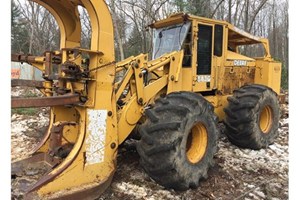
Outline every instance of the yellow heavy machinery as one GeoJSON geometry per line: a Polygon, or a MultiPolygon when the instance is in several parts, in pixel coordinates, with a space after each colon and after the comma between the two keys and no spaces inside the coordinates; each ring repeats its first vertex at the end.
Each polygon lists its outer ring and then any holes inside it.
{"type": "Polygon", "coordinates": [[[197,187],[200,180],[207,177],[207,172],[213,164],[213,157],[217,150],[217,141],[219,133],[217,126],[218,121],[224,121],[228,138],[233,144],[245,148],[257,149],[264,148],[273,142],[278,133],[279,109],[278,96],[280,92],[281,64],[271,59],[268,40],[253,36],[224,21],[213,20],[182,13],[176,14],[150,25],[153,30],[153,50],[151,59],[147,53],[132,57],[119,62],[115,62],[113,26],[110,12],[104,0],[33,0],[37,3],[45,7],[56,19],[60,29],[60,51],[46,51],[42,56],[12,55],[12,61],[27,62],[43,72],[44,82],[13,80],[12,85],[24,85],[38,87],[46,97],[23,99],[12,99],[12,107],[38,107],[47,106],[51,107],[50,125],[43,139],[29,158],[12,163],[12,174],[19,176],[34,167],[41,166],[48,172],[26,190],[25,199],[95,199],[110,185],[116,168],[116,158],[119,145],[123,143],[133,130],[137,129],[141,136],[137,146],[141,164],[147,173],[156,181],[167,188],[182,190],[197,187]],[[91,48],[87,49],[80,48],[81,30],[78,6],[85,7],[89,15],[92,29],[91,48]],[[240,47],[260,43],[264,48],[264,56],[260,58],[250,58],[239,53],[240,47]],[[118,82],[116,76],[124,72],[123,78],[118,82]]]}

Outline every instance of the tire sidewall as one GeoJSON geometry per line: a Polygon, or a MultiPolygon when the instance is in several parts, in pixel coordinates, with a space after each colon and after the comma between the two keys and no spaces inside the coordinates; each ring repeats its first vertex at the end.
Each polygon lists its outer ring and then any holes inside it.
{"type": "MultiPolygon", "coordinates": [[[[189,188],[197,188],[201,179],[206,179],[208,170],[214,164],[213,157],[217,150],[217,141],[219,133],[215,116],[212,105],[203,97],[194,93],[186,92],[176,92],[163,97],[156,101],[156,105],[150,110],[146,114],[148,118],[142,126],[143,132],[140,143],[138,144],[137,149],[141,157],[141,164],[146,171],[155,181],[168,188],[172,188],[178,190],[185,190],[189,188]],[[207,130],[207,147],[201,160],[196,163],[191,163],[188,159],[186,153],[186,147],[189,134],[195,124],[201,122],[207,130]]],[[[199,145],[203,145],[203,143],[199,142],[199,145]]]]}
{"type": "Polygon", "coordinates": [[[182,166],[179,168],[183,168],[185,172],[190,173],[191,176],[195,176],[195,171],[196,171],[200,174],[204,172],[202,170],[206,171],[209,166],[209,161],[212,160],[214,152],[213,153],[213,148],[215,148],[217,137],[216,132],[217,128],[214,121],[207,111],[200,115],[195,115],[188,118],[187,122],[183,128],[182,126],[182,130],[185,130],[184,133],[182,141],[179,149],[178,156],[180,159],[176,160],[181,163],[177,163],[176,162],[177,166],[182,166]],[[202,158],[196,163],[191,163],[188,159],[186,153],[186,146],[188,137],[193,126],[200,121],[205,127],[207,131],[207,146],[204,154],[202,158]]]}
{"type": "Polygon", "coordinates": [[[258,116],[257,117],[254,121],[254,125],[255,129],[256,137],[260,138],[261,145],[263,146],[267,146],[268,144],[273,142],[278,133],[278,125],[280,114],[280,112],[278,108],[278,101],[275,95],[274,95],[268,90],[266,90],[263,94],[261,99],[258,101],[257,105],[254,110],[254,115],[258,116]],[[261,113],[266,106],[270,107],[272,111],[272,124],[268,133],[263,133],[263,132],[260,127],[260,121],[261,113]]]}

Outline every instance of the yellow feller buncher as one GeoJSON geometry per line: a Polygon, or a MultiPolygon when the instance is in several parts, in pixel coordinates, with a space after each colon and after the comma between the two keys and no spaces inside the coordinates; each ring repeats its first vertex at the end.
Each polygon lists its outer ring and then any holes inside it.
{"type": "Polygon", "coordinates": [[[182,13],[172,15],[167,18],[149,25],[153,30],[153,51],[150,59],[147,53],[131,57],[119,62],[115,62],[113,26],[111,14],[104,0],[33,0],[37,3],[45,7],[56,19],[60,29],[60,51],[46,51],[42,56],[20,55],[12,54],[12,61],[26,62],[42,71],[44,81],[12,80],[12,86],[21,85],[37,87],[44,93],[45,97],[23,99],[19,98],[12,98],[12,107],[51,107],[50,124],[45,136],[29,158],[12,163],[12,175],[20,176],[38,166],[47,171],[37,182],[26,189],[25,199],[95,199],[110,185],[116,168],[116,159],[118,148],[134,130],[138,130],[141,137],[137,145],[141,165],[151,178],[165,187],[180,190],[197,187],[200,180],[207,177],[207,172],[213,164],[213,157],[217,150],[217,141],[219,133],[217,123],[222,120],[226,127],[225,132],[232,143],[243,148],[259,149],[265,148],[272,143],[278,134],[281,63],[274,61],[270,54],[268,40],[251,35],[226,22],[204,18],[182,13]],[[80,48],[81,28],[78,6],[84,7],[89,14],[92,30],[90,49],[80,48]],[[263,46],[264,56],[260,58],[251,58],[239,53],[240,48],[258,43],[263,46]],[[123,74],[122,79],[118,81],[119,74],[123,74]]]}

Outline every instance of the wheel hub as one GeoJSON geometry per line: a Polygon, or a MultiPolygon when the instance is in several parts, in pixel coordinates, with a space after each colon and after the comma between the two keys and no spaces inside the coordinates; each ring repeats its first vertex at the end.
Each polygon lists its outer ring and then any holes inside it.
{"type": "Polygon", "coordinates": [[[261,131],[265,134],[268,134],[272,126],[273,120],[273,115],[272,108],[269,106],[265,106],[262,110],[260,114],[260,119],[259,123],[261,131]]]}
{"type": "Polygon", "coordinates": [[[186,147],[186,154],[188,161],[194,164],[199,162],[204,156],[206,151],[208,140],[208,135],[206,127],[200,122],[193,126],[193,127],[191,131],[188,136],[186,147]]]}

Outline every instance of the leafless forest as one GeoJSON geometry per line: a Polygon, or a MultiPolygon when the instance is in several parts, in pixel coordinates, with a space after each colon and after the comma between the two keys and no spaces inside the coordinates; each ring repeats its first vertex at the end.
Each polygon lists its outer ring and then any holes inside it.
{"type": "MultiPolygon", "coordinates": [[[[288,86],[288,70],[289,66],[288,57],[288,33],[289,27],[288,0],[188,0],[164,0],[160,1],[152,0],[105,0],[111,9],[115,30],[115,50],[117,60],[121,60],[132,55],[149,52],[151,51],[151,36],[152,32],[146,26],[173,13],[180,12],[190,13],[195,15],[228,21],[239,28],[258,36],[268,38],[270,41],[272,55],[276,60],[280,60],[283,64],[282,86],[286,89],[288,86]]],[[[11,35],[12,53],[29,53],[35,55],[40,55],[46,50],[55,50],[59,49],[59,29],[55,20],[47,10],[35,3],[23,0],[12,0],[11,4],[11,18],[12,30],[11,35]]],[[[82,24],[82,38],[81,42],[83,47],[89,47],[91,31],[88,15],[84,8],[80,7],[79,11],[82,24]]]]}

